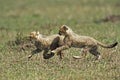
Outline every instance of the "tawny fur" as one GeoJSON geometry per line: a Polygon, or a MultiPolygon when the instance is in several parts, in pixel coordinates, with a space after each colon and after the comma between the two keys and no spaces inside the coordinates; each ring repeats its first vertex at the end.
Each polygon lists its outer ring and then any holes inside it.
{"type": "MultiPolygon", "coordinates": [[[[44,50],[43,57],[45,59],[51,58],[49,57],[53,55],[47,54],[49,50],[53,50],[56,49],[56,48],[61,46],[62,44],[63,46],[63,38],[65,37],[61,36],[60,36],[57,34],[49,36],[47,36],[43,35],[38,32],[34,32],[36,31],[32,32],[29,34],[29,36],[30,38],[35,40],[35,43],[36,49],[33,51],[31,53],[28,57],[29,58],[31,58],[33,55],[38,53],[42,51],[43,50],[44,50]]],[[[63,55],[63,51],[62,53],[61,51],[57,53],[60,55],[60,59],[62,59],[63,55]]]]}
{"type": "MultiPolygon", "coordinates": [[[[100,46],[106,48],[111,48],[115,47],[118,43],[119,42],[112,43],[114,44],[107,45],[100,42],[91,37],[87,36],[80,36],[72,31],[68,26],[64,25],[60,27],[59,32],[60,35],[64,35],[65,37],[63,43],[64,41],[64,45],[55,49],[56,50],[51,51],[51,54],[55,54],[56,53],[67,49],[71,47],[79,48],[83,48],[82,53],[82,55],[86,56],[87,51],[94,55],[95,57],[96,55],[96,59],[100,59],[101,58],[100,54],[101,53],[97,51],[98,46],[100,46]]],[[[78,56],[73,56],[73,57],[78,59],[84,57],[82,56],[83,57],[78,56]]]]}

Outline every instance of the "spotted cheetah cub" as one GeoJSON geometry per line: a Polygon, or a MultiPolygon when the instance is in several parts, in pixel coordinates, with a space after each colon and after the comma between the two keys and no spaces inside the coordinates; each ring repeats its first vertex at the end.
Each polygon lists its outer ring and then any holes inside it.
{"type": "MultiPolygon", "coordinates": [[[[43,54],[43,58],[45,59],[47,59],[53,56],[51,54],[47,54],[49,50],[53,50],[57,48],[58,47],[62,46],[63,44],[63,40],[64,36],[59,36],[58,34],[47,36],[43,35],[38,32],[32,31],[34,32],[32,32],[27,36],[31,39],[36,41],[35,42],[36,49],[32,51],[30,55],[28,56],[29,60],[33,55],[38,53],[44,51],[43,54]]],[[[63,57],[63,52],[61,51],[57,53],[60,55],[60,59],[64,58],[63,57]]]]}
{"type": "Polygon", "coordinates": [[[111,48],[115,47],[118,43],[119,42],[112,43],[114,44],[107,45],[100,42],[91,37],[87,36],[80,36],[72,31],[73,30],[68,27],[69,26],[64,25],[60,27],[59,31],[59,35],[64,35],[65,36],[64,41],[64,45],[55,49],[56,50],[51,51],[51,54],[54,54],[60,51],[62,51],[71,47],[80,48],[82,48],[82,56],[81,57],[79,56],[73,56],[74,58],[79,59],[87,55],[85,54],[88,52],[94,55],[94,57],[95,55],[97,60],[101,58],[100,54],[101,53],[97,51],[99,45],[100,46],[104,48],[111,48]]]}

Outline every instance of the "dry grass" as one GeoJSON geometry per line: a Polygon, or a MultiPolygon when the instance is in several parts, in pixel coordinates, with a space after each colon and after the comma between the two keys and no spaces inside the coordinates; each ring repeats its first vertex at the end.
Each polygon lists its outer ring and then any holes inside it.
{"type": "Polygon", "coordinates": [[[0,56],[0,80],[119,80],[120,78],[120,47],[119,45],[116,47],[112,49],[107,49],[99,48],[99,52],[100,51],[102,56],[102,60],[97,62],[94,61],[94,57],[90,54],[88,54],[86,58],[81,60],[76,60],[71,57],[74,55],[79,55],[79,49],[72,48],[68,50],[65,51],[65,57],[63,60],[59,60],[58,56],[54,56],[54,57],[48,60],[44,60],[42,57],[42,53],[34,55],[31,59],[32,60],[28,60],[27,57],[34,48],[35,47],[31,46],[33,48],[25,47],[25,44],[29,44],[29,40],[25,37],[29,32],[34,31],[41,31],[39,32],[47,35],[59,33],[58,32],[58,27],[64,24],[68,25],[69,26],[77,33],[81,35],[86,35],[91,36],[95,38],[104,43],[108,44],[113,42],[117,40],[119,43],[120,41],[120,36],[119,38],[120,30],[120,21],[118,20],[117,22],[113,23],[108,21],[108,22],[95,23],[95,21],[98,21],[105,18],[110,15],[120,15],[120,13],[119,6],[115,6],[119,4],[119,0],[98,0],[100,1],[94,0],[68,0],[70,1],[64,0],[18,0],[12,1],[14,0],[10,0],[6,1],[0,1],[0,56]],[[19,32],[23,33],[17,35],[18,31],[19,32]],[[7,43],[10,42],[9,47],[7,43]],[[24,48],[24,50],[20,49],[24,48]]]}

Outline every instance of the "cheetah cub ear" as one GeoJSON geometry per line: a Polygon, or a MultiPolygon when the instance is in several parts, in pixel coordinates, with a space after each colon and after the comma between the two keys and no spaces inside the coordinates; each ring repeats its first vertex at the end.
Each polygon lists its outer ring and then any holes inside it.
{"type": "Polygon", "coordinates": [[[40,34],[38,30],[36,33],[38,36],[40,34]]]}
{"type": "Polygon", "coordinates": [[[68,30],[68,27],[65,25],[62,26],[62,27],[65,31],[68,30]]]}

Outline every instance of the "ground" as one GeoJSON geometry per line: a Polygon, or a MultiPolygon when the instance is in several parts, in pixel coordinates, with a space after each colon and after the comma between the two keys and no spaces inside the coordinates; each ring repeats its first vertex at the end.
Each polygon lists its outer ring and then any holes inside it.
{"type": "Polygon", "coordinates": [[[5,0],[7,1],[0,0],[0,80],[119,80],[120,78],[120,47],[118,43],[118,46],[112,49],[106,49],[99,47],[99,51],[101,52],[102,57],[101,61],[95,62],[94,60],[94,56],[90,54],[88,54],[86,58],[81,60],[76,60],[71,57],[74,55],[79,55],[81,50],[73,48],[65,51],[65,57],[63,60],[59,60],[58,56],[54,56],[54,57],[48,60],[44,60],[41,53],[34,56],[29,60],[28,61],[27,57],[34,48],[25,50],[19,50],[17,49],[17,45],[11,45],[12,49],[10,49],[10,45],[7,44],[8,42],[17,40],[15,39],[17,38],[18,40],[18,33],[21,33],[23,37],[27,36],[31,31],[40,31],[40,33],[47,35],[57,34],[58,32],[59,26],[63,25],[64,24],[70,26],[73,30],[75,32],[80,35],[85,35],[93,37],[98,40],[104,43],[108,44],[116,41],[120,42],[120,17],[119,19],[120,13],[120,1],[118,0],[5,0]],[[112,15],[117,16],[117,20],[116,18],[111,18],[106,21],[104,20],[110,16],[114,16],[112,15]]]}

